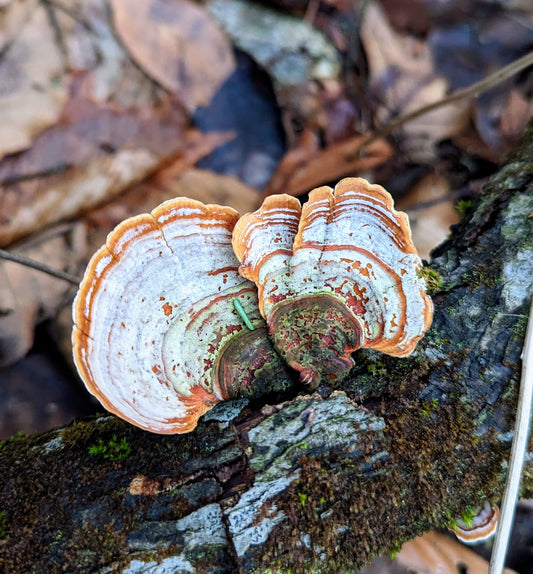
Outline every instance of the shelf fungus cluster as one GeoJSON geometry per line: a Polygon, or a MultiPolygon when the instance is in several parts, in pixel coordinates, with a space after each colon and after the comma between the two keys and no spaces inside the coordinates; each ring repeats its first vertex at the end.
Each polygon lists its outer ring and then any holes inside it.
{"type": "Polygon", "coordinates": [[[358,178],[343,179],[334,190],[325,186],[312,191],[303,209],[297,199],[286,195],[270,196],[258,211],[241,217],[233,209],[182,198],[167,201],[151,212],[124,221],[109,234],[105,245],[91,259],[73,305],[73,346],[75,363],[89,391],[109,410],[136,425],[156,433],[183,433],[194,429],[200,416],[220,401],[237,396],[258,396],[288,387],[291,383],[290,367],[299,373],[300,381],[311,386],[343,380],[353,365],[351,354],[358,348],[371,348],[400,358],[410,354],[431,323],[432,307],[420,269],[422,265],[411,240],[407,215],[394,209],[392,198],[384,189],[358,178]]]}

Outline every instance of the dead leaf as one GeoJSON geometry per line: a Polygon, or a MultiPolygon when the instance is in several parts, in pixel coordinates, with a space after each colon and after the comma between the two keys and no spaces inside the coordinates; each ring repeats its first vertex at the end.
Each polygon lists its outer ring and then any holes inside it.
{"type": "MultiPolygon", "coordinates": [[[[13,262],[0,261],[0,366],[5,366],[15,362],[26,354],[33,344],[35,324],[55,315],[58,309],[71,300],[75,291],[71,284],[41,272],[13,262]]],[[[16,252],[39,262],[45,263],[51,267],[73,273],[79,272],[79,265],[85,255],[85,227],[80,223],[57,229],[37,237],[18,247],[16,252]]]]}
{"type": "Polygon", "coordinates": [[[0,23],[4,26],[15,26],[16,35],[8,28],[0,29],[0,43],[4,45],[0,55],[0,159],[7,154],[21,151],[30,146],[34,136],[56,122],[68,94],[69,79],[65,73],[63,59],[45,9],[42,4],[29,0],[25,2],[14,3],[8,7],[9,13],[0,23]],[[13,11],[18,11],[11,19],[7,16],[13,11]],[[22,13],[25,8],[28,12],[22,13]]]}
{"type": "Polygon", "coordinates": [[[431,173],[420,180],[406,196],[396,201],[396,207],[408,213],[414,243],[421,258],[429,260],[431,250],[444,241],[450,232],[450,226],[459,221],[459,216],[454,204],[454,199],[450,193],[450,185],[445,176],[441,174],[431,173]]]}
{"type": "Polygon", "coordinates": [[[431,27],[435,17],[431,9],[431,3],[426,0],[380,0],[381,5],[385,11],[390,22],[397,29],[415,34],[419,36],[425,36],[431,27]]]}
{"type": "Polygon", "coordinates": [[[86,416],[94,412],[94,406],[82,385],[76,386],[62,365],[58,365],[56,356],[51,357],[42,352],[35,352],[15,365],[0,370],[0,377],[2,381],[0,388],[0,440],[10,437],[21,431],[27,434],[44,431],[67,424],[77,416],[86,416]]]}
{"type": "MultiPolygon", "coordinates": [[[[364,19],[361,29],[361,37],[365,50],[369,66],[371,91],[380,104],[376,112],[376,118],[382,125],[402,115],[444,98],[448,90],[448,83],[434,68],[431,51],[426,43],[413,37],[399,34],[392,29],[383,11],[377,3],[369,3],[364,14],[364,19]]],[[[434,110],[403,125],[400,130],[405,137],[404,146],[413,160],[428,161],[434,157],[434,143],[459,133],[468,123],[470,105],[468,101],[461,101],[434,110]]]]}
{"type": "Polygon", "coordinates": [[[235,65],[232,48],[227,39],[201,8],[186,0],[141,0],[134,2],[127,0],[110,0],[117,33],[135,61],[145,72],[168,90],[178,96],[184,105],[191,111],[200,106],[206,106],[228,76],[233,72],[235,65]]]}
{"type": "Polygon", "coordinates": [[[210,171],[189,168],[183,161],[178,160],[145,182],[134,186],[114,201],[88,213],[84,219],[91,231],[86,258],[87,262],[94,251],[99,248],[108,232],[121,221],[136,214],[149,212],[158,205],[171,198],[184,196],[209,204],[229,205],[241,213],[256,210],[260,201],[260,195],[252,188],[244,184],[233,176],[216,174],[210,171]]]}
{"type": "Polygon", "coordinates": [[[3,51],[16,37],[20,32],[21,29],[28,20],[36,6],[38,0],[26,0],[22,1],[6,0],[0,0],[0,51],[3,51]]]}
{"type": "Polygon", "coordinates": [[[158,104],[168,96],[167,92],[146,75],[131,58],[118,39],[113,25],[108,2],[104,0],[55,0],[47,5],[57,28],[58,37],[63,47],[70,69],[77,74],[84,73],[83,94],[93,102],[113,104],[120,108],[143,107],[151,107],[158,104]]]}
{"type": "Polygon", "coordinates": [[[500,158],[511,151],[516,144],[528,121],[533,115],[533,101],[525,97],[520,89],[512,86],[512,80],[498,86],[480,97],[476,102],[474,120],[480,136],[490,149],[496,158],[500,158]]]}
{"type": "MultiPolygon", "coordinates": [[[[508,103],[501,116],[500,125],[502,131],[502,135],[506,142],[516,142],[517,138],[523,133],[526,123],[533,115],[533,100],[525,98],[521,91],[515,88],[509,92],[508,103]]],[[[509,148],[508,144],[506,147],[509,148]]]]}
{"type": "Polygon", "coordinates": [[[6,157],[0,164],[0,245],[5,245],[50,224],[75,215],[115,196],[134,183],[142,180],[177,153],[186,151],[184,141],[185,119],[183,111],[171,102],[154,108],[134,109],[122,112],[109,107],[96,105],[75,93],[66,106],[60,122],[39,135],[30,149],[16,156],[6,157]]]}
{"type": "MultiPolygon", "coordinates": [[[[458,6],[450,4],[439,14],[433,23],[433,28],[428,36],[428,42],[431,46],[435,65],[446,78],[453,90],[464,88],[497,72],[530,51],[533,40],[533,5],[530,1],[527,9],[514,2],[497,11],[477,12],[472,2],[468,0],[458,12],[458,6]]],[[[477,94],[472,103],[472,119],[482,143],[473,142],[472,133],[466,135],[466,140],[470,145],[468,151],[475,154],[479,148],[481,155],[496,163],[516,145],[520,133],[532,111],[530,103],[533,86],[533,76],[526,70],[477,94]]],[[[457,142],[463,141],[463,133],[453,139],[457,142]]]]}
{"type": "MultiPolygon", "coordinates": [[[[20,280],[26,281],[27,276],[21,275],[20,264],[6,262],[0,262],[0,367],[12,364],[25,355],[31,347],[33,342],[34,328],[37,319],[38,305],[30,305],[17,295],[16,287],[20,290],[20,280]]],[[[24,284],[24,293],[29,293],[30,298],[33,289],[24,284]]]]}
{"type": "Polygon", "coordinates": [[[167,181],[164,170],[154,178],[155,183],[163,181],[166,188],[175,196],[186,196],[207,203],[211,203],[233,207],[241,214],[253,211],[259,207],[261,196],[255,189],[244,184],[238,179],[230,175],[221,175],[208,171],[191,169],[173,181],[167,181]]]}
{"type": "Polygon", "coordinates": [[[298,146],[287,153],[280,163],[264,192],[264,196],[280,193],[286,193],[290,195],[297,195],[308,192],[315,187],[330,182],[334,182],[344,176],[365,172],[384,162],[392,153],[392,147],[384,140],[375,140],[359,154],[361,147],[368,137],[361,135],[356,135],[343,141],[331,145],[324,149],[319,149],[317,136],[309,130],[305,130],[302,135],[298,146]]]}
{"type": "MultiPolygon", "coordinates": [[[[488,562],[461,544],[446,535],[435,532],[428,532],[423,535],[404,544],[397,556],[397,561],[402,565],[406,566],[417,574],[456,574],[461,571],[465,571],[469,574],[488,574],[488,562]]],[[[510,574],[517,574],[506,568],[503,573],[510,574]]]]}

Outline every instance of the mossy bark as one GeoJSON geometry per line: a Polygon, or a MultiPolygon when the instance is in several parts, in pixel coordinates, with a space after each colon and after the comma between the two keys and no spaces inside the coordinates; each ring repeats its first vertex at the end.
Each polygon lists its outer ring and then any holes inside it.
{"type": "MultiPolygon", "coordinates": [[[[187,435],[159,436],[146,433],[110,416],[80,422],[39,436],[17,437],[0,444],[0,566],[7,572],[288,572],[349,572],[369,563],[372,557],[398,548],[401,543],[431,528],[443,528],[468,508],[501,498],[512,435],[520,372],[520,359],[532,289],[533,265],[533,127],[517,151],[490,181],[479,201],[453,231],[450,239],[435,251],[432,262],[435,312],[433,326],[411,357],[399,360],[370,352],[359,352],[350,378],[336,388],[322,386],[311,396],[298,386],[273,401],[228,401],[207,414],[195,431],[187,435]]],[[[524,496],[533,496],[533,463],[528,459],[522,487],[524,496]]]]}

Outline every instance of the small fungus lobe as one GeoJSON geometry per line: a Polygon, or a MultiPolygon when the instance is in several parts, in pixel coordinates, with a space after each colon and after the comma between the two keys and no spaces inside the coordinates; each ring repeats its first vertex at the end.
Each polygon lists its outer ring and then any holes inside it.
{"type": "Polygon", "coordinates": [[[457,519],[456,524],[452,529],[458,539],[467,544],[475,544],[488,539],[494,535],[497,528],[499,517],[499,507],[486,502],[483,507],[477,509],[475,516],[470,520],[466,521],[462,519],[457,519]]]}

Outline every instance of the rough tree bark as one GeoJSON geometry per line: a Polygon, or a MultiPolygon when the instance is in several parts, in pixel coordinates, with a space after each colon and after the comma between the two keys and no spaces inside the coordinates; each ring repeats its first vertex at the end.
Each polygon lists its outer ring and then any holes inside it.
{"type": "MultiPolygon", "coordinates": [[[[194,433],[181,436],[157,436],[139,430],[110,416],[77,422],[39,436],[16,437],[0,445],[0,565],[8,572],[289,572],[345,572],[367,565],[373,556],[398,548],[402,542],[431,528],[444,527],[470,507],[500,499],[505,478],[520,374],[520,358],[532,290],[533,262],[533,125],[519,148],[491,180],[478,202],[453,231],[449,240],[435,251],[431,264],[435,313],[433,326],[412,357],[402,360],[360,351],[351,378],[336,388],[321,388],[312,396],[296,385],[289,394],[255,402],[229,401],[207,414],[194,433]]],[[[524,475],[523,495],[533,495],[533,464],[529,458],[524,475]]]]}

